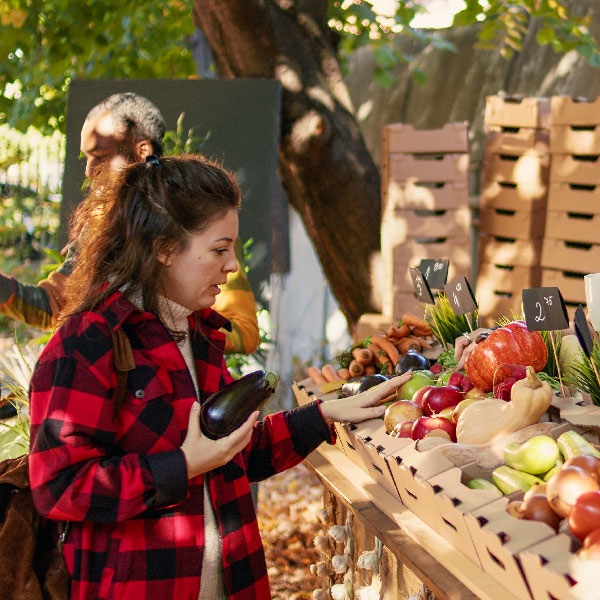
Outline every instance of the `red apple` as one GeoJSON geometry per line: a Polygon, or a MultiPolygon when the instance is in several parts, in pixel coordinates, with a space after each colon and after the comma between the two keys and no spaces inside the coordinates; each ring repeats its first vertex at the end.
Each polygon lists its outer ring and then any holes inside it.
{"type": "Polygon", "coordinates": [[[458,387],[461,387],[461,383],[464,376],[460,371],[454,371],[450,376],[448,380],[447,385],[458,387]]]}
{"type": "Polygon", "coordinates": [[[461,381],[460,383],[460,387],[462,391],[466,393],[470,391],[470,390],[474,388],[473,384],[468,377],[468,376],[465,375],[461,381]]]}
{"type": "Polygon", "coordinates": [[[447,433],[452,441],[456,441],[456,427],[454,423],[443,417],[422,416],[415,421],[412,427],[411,436],[413,440],[423,439],[429,432],[440,429],[447,433]]]}
{"type": "Polygon", "coordinates": [[[412,438],[412,428],[414,421],[410,420],[397,425],[394,429],[393,434],[396,438],[412,438]]]}
{"type": "Polygon", "coordinates": [[[439,363],[434,363],[429,369],[430,371],[436,375],[439,375],[442,371],[443,369],[441,364],[439,363]]]}
{"type": "Polygon", "coordinates": [[[416,404],[422,408],[422,399],[425,393],[429,390],[436,387],[437,386],[430,385],[426,385],[415,392],[411,399],[412,402],[416,404]]]}
{"type": "Polygon", "coordinates": [[[426,415],[430,415],[439,413],[446,408],[456,406],[464,397],[463,392],[458,388],[454,386],[442,386],[440,387],[434,387],[426,392],[423,396],[421,404],[423,411],[426,415]]]}
{"type": "Polygon", "coordinates": [[[384,424],[388,433],[392,431],[397,425],[409,420],[413,421],[423,415],[423,410],[416,404],[409,400],[397,400],[388,406],[384,414],[384,424]]]}

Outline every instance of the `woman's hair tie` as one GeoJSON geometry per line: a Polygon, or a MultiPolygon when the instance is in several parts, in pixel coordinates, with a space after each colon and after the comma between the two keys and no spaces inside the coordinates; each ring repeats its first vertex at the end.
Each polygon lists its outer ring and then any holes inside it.
{"type": "Polygon", "coordinates": [[[161,165],[160,164],[160,158],[155,155],[152,154],[147,156],[145,160],[146,164],[152,167],[161,165]]]}

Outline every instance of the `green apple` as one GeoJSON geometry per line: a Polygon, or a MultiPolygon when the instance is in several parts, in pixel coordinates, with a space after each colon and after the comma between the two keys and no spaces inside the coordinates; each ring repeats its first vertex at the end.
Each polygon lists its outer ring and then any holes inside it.
{"type": "Polygon", "coordinates": [[[453,414],[455,407],[448,407],[437,413],[437,415],[435,416],[442,417],[443,417],[451,421],[453,421],[453,414]]]}
{"type": "Polygon", "coordinates": [[[435,382],[436,386],[444,386],[448,385],[448,381],[454,371],[442,371],[444,372],[440,373],[435,382]]]}
{"type": "Polygon", "coordinates": [[[411,379],[400,386],[397,391],[397,395],[398,399],[411,400],[415,392],[426,385],[432,385],[435,379],[435,375],[429,370],[416,370],[418,371],[413,371],[411,379]]]}

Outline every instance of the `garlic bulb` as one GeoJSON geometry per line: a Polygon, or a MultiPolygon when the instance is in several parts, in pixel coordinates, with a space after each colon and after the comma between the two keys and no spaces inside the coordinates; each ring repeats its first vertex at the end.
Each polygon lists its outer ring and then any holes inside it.
{"type": "Polygon", "coordinates": [[[330,516],[329,512],[327,508],[324,508],[318,512],[318,518],[321,523],[326,526],[329,525],[330,521],[330,516]]]}
{"type": "Polygon", "coordinates": [[[339,583],[333,585],[330,590],[332,599],[335,600],[346,600],[346,592],[345,587],[343,583],[339,583]]]}
{"type": "Polygon", "coordinates": [[[379,564],[378,556],[376,551],[366,551],[362,552],[357,561],[358,567],[363,569],[376,571],[377,573],[379,564]]]}
{"type": "Polygon", "coordinates": [[[328,535],[335,541],[339,543],[344,543],[348,537],[347,533],[347,529],[345,526],[337,525],[333,525],[328,531],[328,535]]]}
{"type": "Polygon", "coordinates": [[[312,595],[313,599],[314,600],[328,600],[328,595],[326,591],[326,590],[321,589],[318,589],[314,590],[312,595]]]}
{"type": "Polygon", "coordinates": [[[345,573],[348,568],[348,563],[347,559],[345,555],[339,555],[339,554],[332,557],[331,561],[331,565],[335,573],[340,574],[345,573]]]}
{"type": "Polygon", "coordinates": [[[327,561],[322,561],[316,564],[315,574],[319,577],[328,577],[330,573],[329,574],[329,569],[327,561]]]}
{"type": "Polygon", "coordinates": [[[328,555],[330,548],[329,538],[325,536],[321,535],[317,535],[314,540],[314,544],[317,549],[322,553],[328,555]]]}

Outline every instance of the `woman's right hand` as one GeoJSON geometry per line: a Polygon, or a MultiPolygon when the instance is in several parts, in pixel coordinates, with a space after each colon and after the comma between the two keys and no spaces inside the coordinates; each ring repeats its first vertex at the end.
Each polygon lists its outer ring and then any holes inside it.
{"type": "Polygon", "coordinates": [[[259,415],[258,411],[253,412],[243,424],[230,434],[217,440],[213,440],[205,436],[200,429],[200,404],[195,400],[190,411],[187,435],[181,447],[187,464],[188,479],[209,471],[228,463],[231,459],[248,445],[251,438],[254,425],[259,415]]]}

